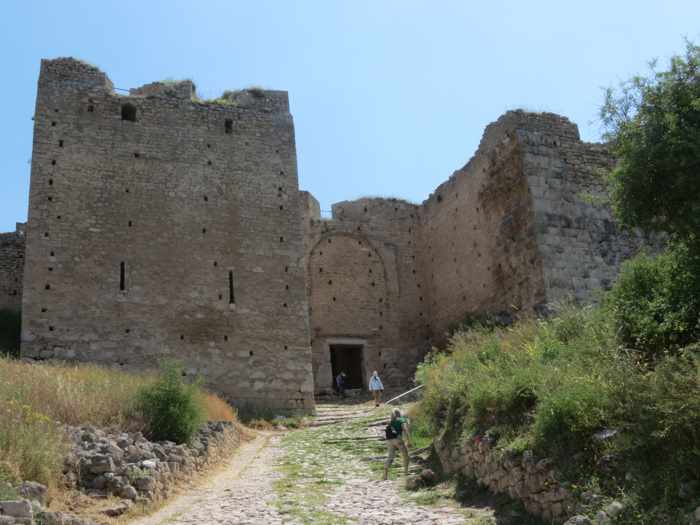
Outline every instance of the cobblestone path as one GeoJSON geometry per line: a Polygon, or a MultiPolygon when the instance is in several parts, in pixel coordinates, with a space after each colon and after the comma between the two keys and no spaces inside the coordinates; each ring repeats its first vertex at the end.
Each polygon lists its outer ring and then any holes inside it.
{"type": "Polygon", "coordinates": [[[133,521],[132,525],[254,524],[327,525],[362,524],[372,525],[407,524],[429,525],[483,524],[494,523],[490,510],[463,509],[447,498],[431,498],[430,504],[421,504],[420,496],[403,490],[403,477],[397,476],[398,468],[393,471],[389,481],[380,481],[381,458],[361,455],[382,453],[382,445],[367,430],[367,413],[348,411],[348,421],[283,433],[262,435],[242,446],[226,468],[205,483],[173,501],[151,516],[133,521]],[[364,416],[364,422],[355,422],[364,416]]]}
{"type": "Polygon", "coordinates": [[[214,476],[201,486],[195,488],[167,505],[153,515],[132,522],[133,525],[209,525],[268,524],[272,525],[286,523],[271,503],[274,498],[273,483],[279,476],[275,470],[275,464],[282,451],[279,445],[281,436],[261,435],[251,442],[245,443],[240,447],[226,469],[214,476]]]}

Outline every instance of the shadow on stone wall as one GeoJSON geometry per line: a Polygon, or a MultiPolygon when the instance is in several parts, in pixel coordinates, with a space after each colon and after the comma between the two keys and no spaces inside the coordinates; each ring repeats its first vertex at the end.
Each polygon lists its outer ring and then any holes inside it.
{"type": "Polygon", "coordinates": [[[21,312],[15,310],[5,309],[0,309],[0,356],[4,355],[8,355],[12,357],[19,357],[20,348],[21,326],[21,312]]]}

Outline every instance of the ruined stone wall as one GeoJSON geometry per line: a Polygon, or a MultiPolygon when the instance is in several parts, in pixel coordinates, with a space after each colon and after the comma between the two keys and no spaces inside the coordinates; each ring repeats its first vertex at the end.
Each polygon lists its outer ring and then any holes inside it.
{"type": "Polygon", "coordinates": [[[0,310],[7,309],[18,311],[21,309],[25,247],[24,224],[17,223],[16,232],[0,233],[0,310]]]}
{"type": "Polygon", "coordinates": [[[603,175],[613,167],[614,160],[604,145],[581,143],[577,126],[565,118],[554,114],[513,111],[505,114],[487,128],[477,152],[467,165],[439,187],[421,207],[420,263],[430,291],[430,319],[434,339],[440,343],[450,325],[470,315],[539,312],[567,300],[587,301],[595,298],[596,291],[608,288],[613,282],[622,262],[652,242],[638,233],[621,231],[614,219],[606,197],[603,175]]]}
{"type": "Polygon", "coordinates": [[[523,172],[531,192],[535,217],[537,244],[543,263],[547,303],[552,304],[571,299],[582,301],[592,299],[597,290],[610,288],[623,261],[637,253],[642,245],[656,246],[660,241],[647,238],[638,232],[622,231],[615,221],[606,194],[603,175],[614,166],[614,160],[605,145],[580,142],[577,126],[564,117],[550,114],[529,114],[520,112],[515,115],[519,121],[517,136],[523,148],[523,172]]]}
{"type": "MultiPolygon", "coordinates": [[[[306,252],[309,256],[309,288],[316,377],[330,377],[322,364],[328,352],[322,341],[334,333],[371,333],[383,314],[381,346],[406,349],[406,363],[414,363],[432,343],[442,344],[451,326],[468,318],[486,314],[521,315],[539,313],[565,299],[590,300],[598,289],[610,286],[622,262],[648,241],[639,235],[622,232],[614,223],[600,175],[613,166],[613,159],[603,145],[581,143],[576,125],[558,115],[511,111],[486,128],[479,148],[469,162],[438,187],[422,205],[392,204],[392,199],[363,199],[335,204],[332,221],[319,221],[317,201],[306,194],[306,252]],[[364,252],[378,251],[386,280],[376,284],[380,289],[365,289],[365,273],[379,271],[354,255],[364,244],[364,252]],[[341,292],[327,284],[328,271],[344,274],[348,289],[341,292]],[[379,306],[378,297],[385,294],[398,309],[391,312],[379,306]],[[335,305],[341,295],[348,305],[335,305]],[[323,266],[324,278],[317,273],[323,266]],[[336,242],[331,252],[329,242],[336,242]]],[[[396,378],[405,382],[412,372],[402,371],[396,378]]]]}
{"type": "Polygon", "coordinates": [[[152,84],[123,96],[114,94],[110,80],[96,68],[72,59],[42,60],[35,116],[24,295],[22,352],[25,357],[71,359],[119,364],[131,368],[151,367],[164,357],[183,359],[189,374],[202,374],[207,384],[236,403],[277,408],[309,410],[314,404],[302,235],[293,126],[286,92],[270,91],[243,92],[223,105],[196,101],[192,82],[152,84]]]}
{"type": "Polygon", "coordinates": [[[424,315],[422,286],[418,278],[415,251],[415,231],[418,223],[417,206],[397,199],[362,199],[334,204],[332,220],[321,220],[318,211],[318,202],[306,193],[307,264],[313,356],[316,391],[321,392],[331,390],[333,380],[329,349],[332,344],[361,344],[364,348],[364,373],[367,377],[374,369],[379,372],[387,388],[402,388],[411,380],[416,365],[422,357],[425,343],[424,315]]]}
{"type": "Polygon", "coordinates": [[[477,152],[469,162],[435,190],[421,207],[420,262],[429,296],[431,332],[436,343],[442,342],[450,326],[472,316],[489,313],[532,311],[545,302],[542,263],[536,242],[534,220],[526,179],[522,175],[522,150],[511,129],[508,120],[501,119],[487,128],[477,152]]]}

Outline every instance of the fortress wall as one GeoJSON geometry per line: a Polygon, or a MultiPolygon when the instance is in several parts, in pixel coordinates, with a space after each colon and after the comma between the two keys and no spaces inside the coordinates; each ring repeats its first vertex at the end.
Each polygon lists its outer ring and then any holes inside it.
{"type": "Polygon", "coordinates": [[[24,224],[17,223],[16,232],[0,233],[0,310],[6,309],[18,311],[21,309],[23,276],[25,249],[24,224]]]}
{"type": "Polygon", "coordinates": [[[607,197],[604,176],[614,165],[614,160],[605,145],[580,142],[577,126],[565,118],[549,114],[537,115],[527,114],[528,126],[518,129],[518,140],[524,145],[523,171],[532,195],[535,214],[537,243],[543,262],[547,300],[550,305],[572,299],[583,301],[594,299],[596,291],[611,287],[623,261],[633,256],[643,246],[659,246],[659,240],[652,240],[637,232],[622,231],[615,221],[607,197]]]}
{"type": "MultiPolygon", "coordinates": [[[[388,388],[405,386],[411,379],[417,363],[423,355],[425,331],[420,320],[424,314],[421,308],[422,295],[416,270],[415,247],[415,233],[418,222],[417,206],[397,199],[368,198],[334,204],[332,220],[320,220],[316,210],[305,223],[307,230],[308,278],[314,370],[317,392],[324,392],[331,388],[333,377],[329,349],[332,344],[361,344],[364,348],[364,374],[378,370],[388,388]]],[[[312,202],[306,209],[317,209],[311,196],[312,202]]]]}
{"type": "Polygon", "coordinates": [[[21,239],[14,233],[0,238],[0,300],[23,309],[23,356],[39,359],[54,358],[105,362],[131,368],[152,367],[166,356],[184,360],[189,375],[201,374],[211,387],[236,402],[279,409],[311,410],[314,392],[329,391],[333,382],[332,347],[362,347],[362,375],[378,369],[389,388],[406,386],[430,345],[443,342],[450,326],[472,316],[536,312],[569,297],[588,301],[597,289],[609,287],[624,260],[650,240],[618,230],[607,203],[600,174],[614,164],[605,146],[580,142],[577,126],[561,116],[544,113],[509,112],[487,127],[475,156],[419,205],[391,198],[366,198],[334,204],[332,220],[321,220],[319,203],[310,193],[298,191],[293,125],[286,92],[253,89],[228,93],[223,103],[198,101],[192,81],[154,82],[118,96],[106,75],[94,67],[73,59],[43,60],[36,108],[24,287],[16,296],[14,285],[22,282],[21,239]]]}
{"type": "Polygon", "coordinates": [[[430,328],[435,341],[442,342],[450,326],[468,317],[482,314],[533,310],[545,301],[542,263],[537,247],[534,231],[534,217],[526,180],[522,175],[522,150],[512,131],[512,122],[507,115],[487,127],[477,152],[465,167],[457,171],[424,202],[421,208],[421,231],[419,243],[419,257],[426,288],[429,292],[430,328]]]}
{"type": "Polygon", "coordinates": [[[192,82],[176,89],[149,89],[126,96],[115,95],[106,76],[93,67],[72,59],[43,60],[36,105],[23,309],[23,356],[41,359],[56,358],[115,363],[130,368],[152,367],[164,357],[183,359],[190,375],[201,374],[212,388],[235,402],[282,409],[310,410],[314,405],[301,222],[293,126],[285,92],[268,91],[242,95],[229,105],[199,103],[192,99],[192,82]],[[122,119],[125,103],[136,108],[136,121],[122,119]]]}
{"type": "Polygon", "coordinates": [[[305,193],[306,252],[309,256],[308,292],[310,297],[315,375],[318,389],[330,377],[327,338],[341,335],[368,339],[368,349],[383,347],[382,361],[373,349],[369,357],[382,371],[396,361],[410,363],[405,369],[397,368],[396,379],[405,386],[416,364],[433,343],[442,344],[451,327],[467,318],[493,314],[505,316],[539,313],[569,297],[582,301],[592,300],[596,290],[610,286],[623,260],[633,255],[647,240],[619,230],[604,199],[605,191],[601,175],[615,163],[604,145],[581,143],[576,125],[556,114],[510,111],[486,128],[477,152],[470,161],[436,189],[420,206],[389,199],[363,199],[335,204],[332,221],[320,221],[317,200],[305,193]],[[367,288],[366,275],[384,271],[384,282],[376,281],[376,288],[367,288]],[[369,253],[377,255],[382,265],[369,266],[369,253]],[[398,357],[386,361],[387,351],[398,357]]]}
{"type": "Polygon", "coordinates": [[[430,317],[434,340],[440,341],[449,325],[475,314],[509,312],[536,312],[566,300],[589,301],[595,299],[596,291],[610,287],[623,261],[632,256],[644,245],[659,245],[641,234],[621,231],[615,222],[606,195],[603,176],[614,166],[614,160],[605,145],[581,143],[577,126],[565,118],[554,114],[510,111],[487,127],[477,153],[466,166],[437,188],[421,208],[420,264],[430,291],[430,317]]]}

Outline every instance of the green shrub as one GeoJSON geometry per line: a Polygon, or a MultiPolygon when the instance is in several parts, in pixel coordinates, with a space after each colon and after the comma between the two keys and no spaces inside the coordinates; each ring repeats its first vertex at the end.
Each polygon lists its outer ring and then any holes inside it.
{"type": "Polygon", "coordinates": [[[0,355],[5,353],[15,357],[19,356],[21,331],[21,312],[8,309],[0,309],[0,355]]]}
{"type": "Polygon", "coordinates": [[[681,485],[691,483],[697,492],[700,488],[700,346],[679,351],[677,355],[666,358],[654,370],[628,378],[626,387],[618,389],[616,401],[621,410],[616,418],[621,428],[629,430],[618,445],[619,453],[624,456],[633,473],[645,499],[656,501],[662,496],[666,500],[675,501],[681,491],[681,485]],[[659,487],[663,487],[663,493],[659,495],[659,487]]]}
{"type": "Polygon", "coordinates": [[[633,513],[674,516],[678,509],[696,505],[688,498],[700,490],[700,345],[677,350],[651,367],[641,366],[635,356],[619,350],[615,322],[606,308],[568,308],[544,321],[522,321],[509,328],[481,329],[453,335],[446,353],[434,353],[418,368],[417,379],[426,387],[416,418],[426,422],[431,434],[457,446],[472,435],[486,436],[504,453],[517,454],[529,449],[538,457],[554,457],[563,476],[578,486],[590,486],[594,481],[608,498],[619,498],[622,493],[636,501],[633,513]],[[611,431],[596,436],[602,429],[611,431]]]}
{"type": "Polygon", "coordinates": [[[626,262],[623,266],[618,279],[606,300],[607,307],[614,321],[620,343],[639,352],[646,361],[653,361],[700,338],[700,254],[695,254],[683,244],[676,242],[665,252],[655,257],[642,254],[626,262]]]}
{"type": "Polygon", "coordinates": [[[142,388],[139,393],[137,405],[145,420],[149,437],[155,440],[168,440],[180,443],[189,442],[205,420],[205,408],[198,385],[194,384],[188,384],[183,381],[183,366],[175,362],[167,362],[162,365],[159,379],[152,385],[142,388]]]}
{"type": "Polygon", "coordinates": [[[562,376],[562,383],[557,388],[542,394],[534,420],[535,449],[543,454],[552,454],[563,458],[590,447],[593,434],[604,427],[609,415],[611,405],[609,395],[606,391],[606,385],[594,377],[582,377],[576,374],[572,377],[562,376]]]}

